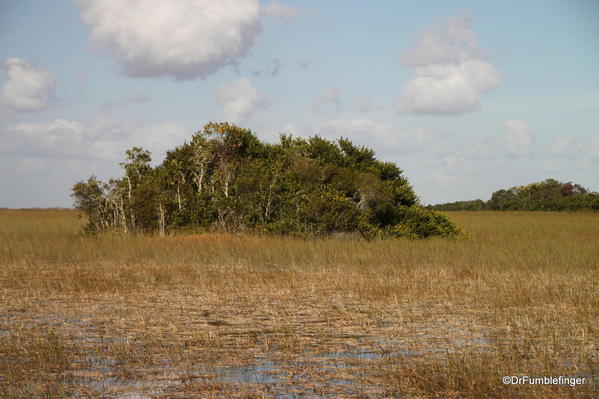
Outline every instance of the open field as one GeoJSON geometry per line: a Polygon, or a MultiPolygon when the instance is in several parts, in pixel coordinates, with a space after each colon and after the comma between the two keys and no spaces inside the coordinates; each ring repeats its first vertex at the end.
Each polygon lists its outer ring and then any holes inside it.
{"type": "Polygon", "coordinates": [[[255,236],[205,235],[166,237],[105,235],[91,238],[78,234],[81,222],[74,211],[28,211],[0,210],[0,398],[190,398],[436,397],[441,398],[587,398],[597,395],[599,370],[599,213],[539,213],[455,212],[448,215],[472,234],[472,239],[390,240],[369,242],[351,239],[309,240],[255,236]],[[506,375],[586,377],[583,385],[504,385],[501,378],[506,375]]]}

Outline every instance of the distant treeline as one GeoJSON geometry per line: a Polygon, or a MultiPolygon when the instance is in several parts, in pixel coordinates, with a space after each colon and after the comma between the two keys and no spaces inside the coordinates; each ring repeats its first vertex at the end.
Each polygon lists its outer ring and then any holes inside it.
{"type": "Polygon", "coordinates": [[[308,236],[357,232],[367,238],[387,236],[408,237],[453,236],[461,232],[446,216],[420,206],[416,195],[400,169],[393,163],[377,161],[371,149],[356,146],[345,138],[334,142],[316,136],[305,139],[282,135],[278,144],[262,143],[251,131],[226,123],[211,123],[192,136],[191,140],[168,152],[162,164],[152,168],[150,153],[138,147],[127,150],[123,177],[104,183],[93,177],[75,184],[73,190],[75,206],[86,214],[89,220],[86,230],[91,233],[109,231],[124,232],[157,232],[161,235],[178,231],[219,230],[233,232],[253,231],[277,234],[294,234],[308,236]]]}
{"type": "Polygon", "coordinates": [[[428,207],[437,210],[525,210],[534,211],[538,210],[555,211],[580,210],[599,210],[599,193],[592,192],[578,184],[570,182],[563,183],[553,179],[548,179],[544,181],[497,191],[493,193],[490,199],[486,202],[480,199],[468,201],[460,201],[435,205],[428,207]]]}

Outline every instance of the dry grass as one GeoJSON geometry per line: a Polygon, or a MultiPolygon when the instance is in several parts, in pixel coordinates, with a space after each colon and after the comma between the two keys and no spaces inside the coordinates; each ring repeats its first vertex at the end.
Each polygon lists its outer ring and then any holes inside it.
{"type": "Polygon", "coordinates": [[[258,236],[204,235],[167,237],[106,235],[91,238],[78,234],[81,221],[73,211],[4,211],[0,212],[0,397],[122,397],[126,393],[154,397],[274,397],[282,393],[320,397],[458,397],[462,398],[563,397],[591,398],[597,389],[599,310],[599,213],[451,213],[451,217],[473,234],[470,240],[311,240],[258,236]],[[502,385],[502,375],[559,376],[586,376],[587,384],[576,386],[502,385]]]}

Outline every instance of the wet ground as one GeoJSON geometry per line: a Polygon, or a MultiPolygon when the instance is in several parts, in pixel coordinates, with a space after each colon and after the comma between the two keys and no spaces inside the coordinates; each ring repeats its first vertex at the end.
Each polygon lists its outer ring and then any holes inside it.
{"type": "Polygon", "coordinates": [[[69,362],[66,390],[71,398],[99,397],[104,398],[234,397],[313,398],[352,397],[373,398],[386,397],[386,388],[373,372],[391,364],[423,356],[443,355],[449,351],[472,349],[483,350],[489,343],[485,329],[468,319],[460,308],[448,316],[448,305],[426,307],[404,304],[374,306],[347,300],[321,305],[308,296],[294,299],[272,296],[268,301],[244,302],[207,295],[158,296],[116,298],[112,296],[79,298],[76,307],[66,298],[50,298],[34,303],[29,301],[27,312],[18,311],[18,300],[3,314],[0,333],[8,342],[23,339],[43,339],[50,332],[61,342],[69,362]]]}

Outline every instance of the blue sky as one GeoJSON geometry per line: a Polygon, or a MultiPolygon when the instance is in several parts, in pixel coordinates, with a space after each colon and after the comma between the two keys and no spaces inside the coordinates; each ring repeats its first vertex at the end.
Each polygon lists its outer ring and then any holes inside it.
{"type": "Polygon", "coordinates": [[[166,150],[184,141],[209,121],[227,120],[252,129],[262,140],[275,141],[281,131],[302,136],[346,137],[375,149],[380,158],[398,163],[425,204],[487,197],[498,189],[550,178],[576,182],[599,192],[599,1],[528,1],[524,2],[436,1],[325,1],[189,0],[124,2],[113,0],[52,1],[4,0],[0,8],[0,207],[71,207],[70,188],[74,182],[94,174],[103,179],[121,176],[118,163],[126,149],[136,144],[150,149],[158,163],[166,150]]]}

